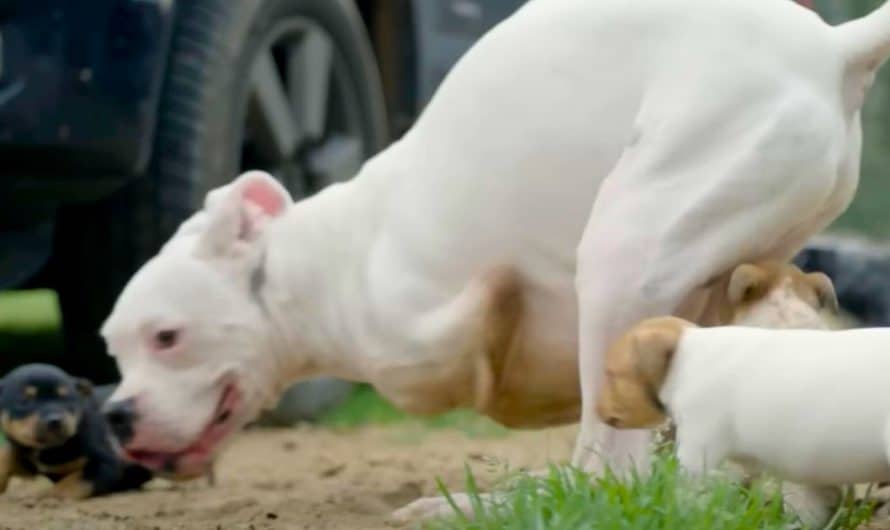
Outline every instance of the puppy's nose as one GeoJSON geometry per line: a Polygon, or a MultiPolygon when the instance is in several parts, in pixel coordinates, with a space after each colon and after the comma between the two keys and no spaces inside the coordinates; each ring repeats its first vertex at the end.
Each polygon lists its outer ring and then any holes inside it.
{"type": "Polygon", "coordinates": [[[64,417],[60,414],[53,414],[55,415],[48,416],[45,421],[46,431],[53,434],[58,434],[62,432],[64,425],[64,417]]]}
{"type": "Polygon", "coordinates": [[[133,437],[133,424],[136,418],[135,403],[135,398],[129,398],[123,400],[107,403],[104,409],[105,417],[111,431],[121,444],[124,445],[133,437]]]}

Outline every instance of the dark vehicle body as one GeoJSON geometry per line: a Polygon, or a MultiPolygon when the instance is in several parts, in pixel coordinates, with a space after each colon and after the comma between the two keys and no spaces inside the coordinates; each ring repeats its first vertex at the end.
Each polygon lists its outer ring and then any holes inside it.
{"type": "Polygon", "coordinates": [[[309,195],[331,181],[349,177],[356,168],[355,159],[336,170],[314,168],[338,153],[366,159],[406,129],[455,61],[478,37],[521,5],[521,0],[0,0],[0,289],[46,286],[58,291],[67,342],[63,368],[101,381],[114,378],[112,365],[103,360],[96,330],[128,277],[161,246],[180,222],[200,204],[205,191],[234,177],[240,170],[256,167],[278,171],[295,197],[309,195]],[[265,156],[281,146],[272,133],[283,130],[268,102],[255,94],[275,94],[267,78],[242,88],[238,79],[251,77],[265,64],[256,50],[267,46],[277,66],[282,88],[291,94],[300,83],[281,67],[281,49],[301,40],[308,44],[319,35],[329,42],[328,65],[318,53],[301,73],[309,79],[316,75],[313,69],[331,68],[331,82],[318,84],[330,92],[326,129],[307,133],[285,155],[265,156]],[[232,101],[237,109],[224,121],[215,120],[213,103],[232,101]],[[205,130],[233,130],[232,134],[207,134],[205,130]],[[230,157],[214,156],[219,152],[234,152],[230,157]],[[358,137],[352,144],[338,140],[358,137]]]}
{"type": "MultiPolygon", "coordinates": [[[[0,157],[0,226],[15,244],[0,239],[4,256],[0,263],[0,287],[12,287],[33,274],[51,252],[50,231],[46,230],[60,204],[99,200],[147,172],[154,143],[157,115],[178,4],[183,0],[41,0],[27,1],[7,0],[0,3],[0,157]],[[34,233],[30,259],[7,256],[18,251],[29,231],[34,233]]],[[[367,28],[402,27],[375,42],[395,39],[400,50],[386,58],[390,69],[402,73],[389,79],[391,96],[401,98],[391,106],[395,123],[407,124],[428,99],[452,64],[480,35],[519,6],[524,0],[433,1],[358,2],[367,28]],[[410,20],[411,27],[398,24],[410,20]]]]}

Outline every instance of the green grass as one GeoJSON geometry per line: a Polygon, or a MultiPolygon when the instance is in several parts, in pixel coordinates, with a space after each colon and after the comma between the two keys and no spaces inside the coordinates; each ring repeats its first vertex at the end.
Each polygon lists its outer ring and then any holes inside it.
{"type": "Polygon", "coordinates": [[[56,362],[63,353],[64,346],[61,331],[61,318],[55,293],[48,290],[35,290],[33,291],[12,291],[0,292],[0,375],[16,366],[31,362],[56,362]]]}
{"type": "Polygon", "coordinates": [[[49,290],[36,290],[32,291],[12,291],[0,292],[0,330],[8,333],[31,334],[53,332],[59,329],[61,324],[61,318],[58,310],[57,299],[54,292],[49,290]]]}
{"type": "MultiPolygon", "coordinates": [[[[890,166],[890,104],[890,68],[884,67],[879,73],[863,110],[862,119],[864,132],[860,187],[851,206],[832,226],[832,230],[859,234],[879,239],[890,239],[890,176],[887,171],[890,166]]],[[[830,23],[835,24],[862,16],[881,5],[884,0],[816,0],[819,11],[830,23]]]]}
{"type": "MultiPolygon", "coordinates": [[[[549,474],[542,478],[521,476],[494,502],[483,500],[472,473],[468,469],[465,488],[473,501],[473,517],[466,517],[455,510],[456,515],[431,522],[425,526],[425,530],[726,530],[777,530],[789,528],[797,522],[796,517],[784,511],[779,489],[762,483],[746,488],[726,478],[717,477],[691,482],[680,472],[675,458],[664,454],[655,459],[651,472],[646,478],[635,477],[624,482],[609,472],[597,480],[576,469],[552,467],[549,474]]],[[[840,511],[833,525],[834,530],[849,530],[857,527],[869,519],[872,507],[865,505],[852,505],[840,511]]],[[[444,494],[451,495],[441,483],[440,488],[444,494]]]]}
{"type": "Polygon", "coordinates": [[[456,410],[444,414],[426,417],[413,416],[397,409],[367,385],[359,385],[352,395],[340,406],[324,415],[319,422],[323,425],[334,428],[353,428],[369,424],[386,425],[397,425],[403,428],[401,432],[412,429],[417,433],[446,429],[458,430],[473,438],[488,437],[500,437],[508,434],[509,430],[487,418],[469,410],[456,410]]]}

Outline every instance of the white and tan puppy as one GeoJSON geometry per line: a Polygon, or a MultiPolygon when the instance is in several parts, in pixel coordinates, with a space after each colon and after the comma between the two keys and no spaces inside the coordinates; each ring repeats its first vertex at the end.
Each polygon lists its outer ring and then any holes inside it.
{"type": "Polygon", "coordinates": [[[749,475],[766,472],[804,487],[795,487],[792,502],[811,525],[823,524],[830,513],[825,503],[837,498],[838,486],[890,480],[890,385],[886,382],[890,367],[890,329],[879,328],[836,331],[814,330],[770,330],[736,326],[701,328],[673,316],[646,320],[631,329],[607,351],[606,378],[599,395],[597,413],[612,427],[641,429],[657,425],[669,414],[676,426],[677,455],[681,465],[695,475],[714,469],[727,460],[741,466],[749,475]]]}
{"type": "Polygon", "coordinates": [[[109,405],[127,437],[124,447],[138,460],[185,474],[199,469],[226,438],[291,381],[323,374],[372,382],[402,408],[428,412],[469,405],[508,425],[539,426],[582,419],[574,463],[594,469],[601,454],[614,466],[645,461],[649,433],[613,430],[596,419],[595,404],[606,346],[632,324],[652,315],[675,314],[698,319],[712,282],[744,262],[788,259],[848,206],[858,184],[861,139],[860,110],[876,71],[890,53],[890,5],[853,23],[831,28],[809,10],[786,0],[533,0],[481,39],[454,67],[412,130],[365,165],[356,177],[297,204],[269,177],[254,172],[211,194],[204,209],[127,286],[102,331],[124,377],[109,405]]]}

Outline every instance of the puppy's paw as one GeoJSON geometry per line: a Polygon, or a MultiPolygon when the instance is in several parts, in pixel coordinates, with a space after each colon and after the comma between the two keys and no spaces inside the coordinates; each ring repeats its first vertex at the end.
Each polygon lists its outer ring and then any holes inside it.
{"type": "Polygon", "coordinates": [[[75,486],[68,486],[61,488],[55,486],[45,491],[41,495],[41,497],[47,499],[53,499],[69,501],[75,501],[87,499],[92,496],[93,489],[91,485],[87,483],[83,483],[75,486]]]}
{"type": "Polygon", "coordinates": [[[43,492],[40,496],[44,498],[50,498],[64,500],[82,500],[91,497],[94,491],[93,485],[84,479],[81,472],[76,472],[67,476],[58,482],[51,488],[43,492]]]}

